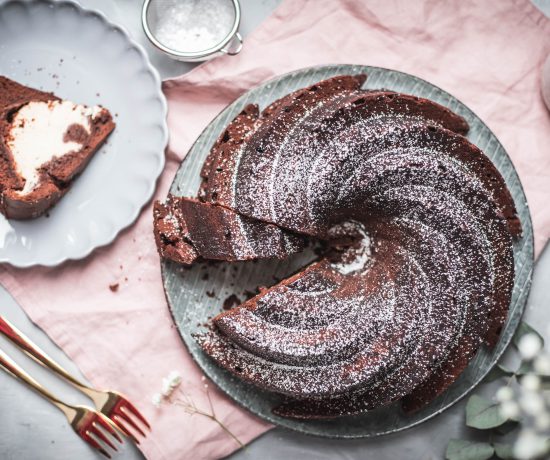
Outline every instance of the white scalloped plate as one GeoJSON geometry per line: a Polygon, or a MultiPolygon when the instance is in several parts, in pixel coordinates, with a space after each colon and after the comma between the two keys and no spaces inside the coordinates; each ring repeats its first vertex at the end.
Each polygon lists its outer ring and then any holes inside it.
{"type": "Polygon", "coordinates": [[[53,92],[60,97],[87,104],[101,104],[110,110],[118,126],[65,196],[46,216],[28,221],[7,220],[0,216],[0,262],[7,262],[18,267],[37,265],[54,266],[67,260],[85,258],[93,249],[111,243],[120,231],[135,221],[143,205],[152,197],[157,179],[164,167],[164,151],[167,144],[166,104],[158,74],[151,65],[143,49],[131,39],[123,29],[108,22],[102,14],[87,10],[72,2],[43,0],[11,1],[0,4],[0,74],[29,86],[53,92]]]}

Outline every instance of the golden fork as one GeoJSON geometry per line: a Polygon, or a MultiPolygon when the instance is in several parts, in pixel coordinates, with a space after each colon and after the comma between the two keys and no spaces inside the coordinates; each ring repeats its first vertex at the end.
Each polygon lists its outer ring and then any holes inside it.
{"type": "Polygon", "coordinates": [[[111,458],[107,450],[106,445],[117,452],[117,448],[109,438],[110,435],[117,441],[122,444],[122,440],[107,417],[92,409],[84,406],[75,406],[65,403],[52,394],[26,372],[9,357],[4,351],[0,350],[0,367],[15,378],[22,381],[45,398],[63,412],[75,432],[86,442],[106,457],[111,458]]]}
{"type": "Polygon", "coordinates": [[[90,398],[94,403],[98,411],[107,417],[125,434],[132,439],[135,443],[140,444],[134,433],[138,433],[145,438],[145,433],[137,422],[141,422],[143,426],[150,430],[150,425],[144,417],[124,395],[114,391],[105,391],[96,389],[86,385],[74,377],[51,358],[39,349],[36,345],[5,318],[0,314],[0,332],[32,358],[38,362],[56,373],[90,398]],[[136,417],[137,421],[134,421],[132,417],[136,417]]]}

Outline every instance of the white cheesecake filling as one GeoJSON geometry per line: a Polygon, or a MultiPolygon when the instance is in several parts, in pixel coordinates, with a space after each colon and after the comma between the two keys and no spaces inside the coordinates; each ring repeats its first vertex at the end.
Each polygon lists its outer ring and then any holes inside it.
{"type": "Polygon", "coordinates": [[[90,120],[96,117],[103,109],[98,106],[90,107],[75,104],[69,101],[50,101],[46,102],[30,102],[19,109],[13,119],[11,127],[6,144],[12,154],[18,174],[25,179],[24,188],[17,193],[25,195],[33,191],[39,181],[39,170],[45,163],[81,149],[83,144],[72,141],[65,142],[64,138],[69,127],[74,124],[82,126],[89,134],[91,129],[90,120]]]}

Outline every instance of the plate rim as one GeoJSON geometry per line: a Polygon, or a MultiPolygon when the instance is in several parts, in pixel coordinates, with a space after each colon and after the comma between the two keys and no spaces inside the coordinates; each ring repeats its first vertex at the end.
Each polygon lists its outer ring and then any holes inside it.
{"type": "Polygon", "coordinates": [[[159,148],[163,152],[159,155],[158,168],[151,173],[151,179],[146,192],[140,200],[136,200],[132,203],[133,209],[128,218],[114,226],[110,232],[105,232],[102,239],[90,240],[89,244],[72,254],[63,254],[50,260],[37,260],[37,256],[26,262],[11,259],[4,255],[0,255],[0,264],[7,264],[16,268],[27,268],[36,266],[43,267],[54,267],[62,264],[67,261],[73,261],[85,259],[95,250],[109,245],[114,242],[121,232],[133,225],[145,207],[150,201],[156,190],[159,178],[164,169],[166,161],[165,151],[168,145],[169,135],[167,120],[168,108],[166,98],[162,90],[162,80],[158,71],[152,64],[143,46],[133,39],[127,29],[122,25],[111,22],[103,12],[94,8],[84,7],[75,0],[8,0],[0,3],[0,17],[4,8],[14,4],[23,4],[26,9],[38,4],[44,4],[54,8],[62,7],[68,5],[75,8],[80,15],[88,15],[95,16],[107,29],[119,32],[131,49],[137,50],[142,62],[144,70],[148,71],[153,78],[157,90],[155,95],[160,103],[162,116],[157,125],[162,129],[162,139],[159,148]]]}
{"type": "MultiPolygon", "coordinates": [[[[170,262],[159,259],[164,293],[171,318],[186,349],[193,361],[199,368],[230,400],[249,412],[279,428],[311,436],[332,439],[367,439],[401,432],[418,426],[430,420],[444,412],[462,400],[480,385],[488,373],[500,360],[509,347],[515,331],[521,322],[528,300],[531,285],[534,266],[534,230],[530,231],[530,237],[524,241],[528,258],[523,262],[529,266],[521,293],[525,293],[522,298],[517,323],[508,337],[499,337],[499,343],[502,339],[503,345],[481,377],[466,390],[451,401],[446,401],[439,409],[404,427],[373,433],[352,434],[313,432],[299,426],[307,425],[307,421],[291,420],[297,422],[294,426],[282,425],[277,418],[268,416],[238,399],[219,383],[217,376],[211,375],[198,359],[200,355],[195,353],[187,342],[186,337],[176,319],[175,306],[173,306],[167,289],[166,274],[170,262]]],[[[524,188],[516,168],[509,154],[492,130],[471,108],[449,92],[423,78],[395,69],[378,66],[361,64],[335,63],[304,67],[278,74],[251,87],[228,104],[206,125],[190,147],[175,173],[169,189],[170,193],[175,192],[177,187],[176,181],[190,153],[200,141],[207,129],[220,118],[232,107],[239,104],[250,92],[261,86],[266,86],[290,76],[311,71],[319,71],[339,68],[352,70],[362,67],[368,75],[368,69],[375,69],[400,74],[429,85],[457,102],[479,120],[501,147],[503,153],[512,167],[513,172],[517,178],[517,185],[521,191],[522,196],[526,197],[524,188]]],[[[527,212],[527,219],[529,226],[533,230],[531,212],[526,198],[524,205],[527,212]]],[[[515,266],[514,279],[514,289],[517,274],[515,266]]],[[[514,266],[517,262],[515,251],[514,252],[514,266]]]]}

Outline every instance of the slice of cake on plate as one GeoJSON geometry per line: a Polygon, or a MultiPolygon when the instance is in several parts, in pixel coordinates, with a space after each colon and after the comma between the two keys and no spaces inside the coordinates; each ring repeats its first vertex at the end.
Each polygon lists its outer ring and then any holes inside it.
{"type": "Polygon", "coordinates": [[[108,110],[99,106],[86,106],[61,99],[53,94],[26,87],[5,77],[0,76],[0,212],[10,219],[26,219],[38,217],[58,202],[71,186],[73,180],[86,166],[91,158],[113,130],[115,125],[108,110]]]}

